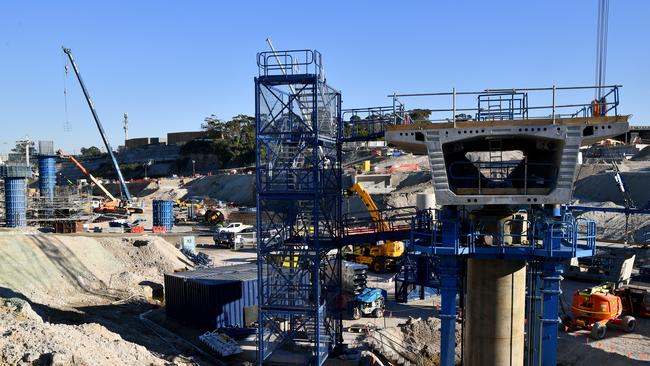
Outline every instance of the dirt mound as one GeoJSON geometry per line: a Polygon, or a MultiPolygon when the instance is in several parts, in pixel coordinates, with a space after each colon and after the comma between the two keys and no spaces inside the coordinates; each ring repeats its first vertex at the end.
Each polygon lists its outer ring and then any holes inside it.
{"type": "Polygon", "coordinates": [[[232,175],[218,175],[201,177],[193,180],[185,185],[187,192],[186,197],[191,198],[208,198],[230,202],[234,202],[240,205],[251,206],[255,206],[255,175],[241,174],[236,174],[232,175]]]}
{"type": "MultiPolygon", "coordinates": [[[[369,344],[374,350],[393,362],[406,365],[430,366],[439,365],[440,359],[440,331],[441,321],[437,318],[432,317],[425,320],[416,320],[411,318],[405,323],[398,326],[377,331],[370,339],[369,344]]],[[[456,330],[456,364],[460,363],[460,356],[461,334],[459,329],[456,330]]]]}
{"type": "Polygon", "coordinates": [[[137,243],[119,238],[99,238],[50,234],[26,234],[3,232],[0,236],[0,290],[4,288],[21,294],[33,301],[54,306],[60,306],[76,302],[87,302],[89,297],[98,296],[120,296],[126,294],[142,295],[144,290],[140,284],[143,280],[162,283],[162,272],[189,267],[189,262],[182,253],[161,238],[155,237],[145,237],[144,242],[137,243]]]}
{"type": "MultiPolygon", "coordinates": [[[[617,186],[612,172],[603,172],[598,174],[592,175],[576,182],[574,192],[574,198],[584,201],[599,202],[613,202],[619,205],[624,205],[623,197],[617,186]]],[[[627,190],[630,194],[637,207],[645,207],[650,200],[650,190],[647,189],[647,185],[650,178],[650,172],[639,171],[621,172],[620,173],[627,190]]]]}
{"type": "Polygon", "coordinates": [[[646,146],[633,156],[629,160],[636,161],[650,161],[650,146],[646,146]]]}
{"type": "MultiPolygon", "coordinates": [[[[645,243],[650,241],[650,223],[647,219],[646,215],[630,215],[628,223],[628,229],[629,233],[626,232],[626,216],[622,213],[601,212],[591,211],[578,214],[579,217],[596,221],[597,231],[597,239],[605,240],[620,241],[628,240],[638,243],[645,243]]],[[[624,208],[612,202],[586,202],[576,201],[572,204],[595,207],[614,208],[624,208]]]]}
{"type": "Polygon", "coordinates": [[[142,314],[153,308],[149,302],[155,291],[162,287],[164,272],[182,268],[191,268],[190,262],[173,246],[161,238],[145,236],[134,238],[77,236],[28,232],[24,233],[4,231],[0,233],[0,335],[0,365],[30,365],[34,364],[79,365],[152,365],[195,364],[181,360],[183,353],[173,339],[166,340],[146,326],[141,319],[142,314]]]}
{"type": "Polygon", "coordinates": [[[165,361],[155,356],[142,346],[125,341],[118,335],[95,323],[76,325],[54,324],[44,322],[31,308],[27,301],[15,298],[9,299],[0,299],[0,328],[2,332],[0,339],[0,364],[7,365],[31,365],[35,364],[56,365],[166,365],[165,361]]]}

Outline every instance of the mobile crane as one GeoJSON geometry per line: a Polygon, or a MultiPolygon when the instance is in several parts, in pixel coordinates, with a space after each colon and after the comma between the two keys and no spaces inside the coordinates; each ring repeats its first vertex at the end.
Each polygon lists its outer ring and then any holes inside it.
{"type": "Polygon", "coordinates": [[[102,139],[106,149],[109,155],[120,185],[122,198],[119,202],[120,206],[132,212],[142,212],[142,208],[137,206],[133,200],[123,176],[111,146],[108,140],[93,103],[82,79],[75,61],[69,48],[62,47],[63,51],[67,56],[71,64],[84,95],[102,139]]]}
{"type": "Polygon", "coordinates": [[[61,150],[57,151],[57,153],[60,158],[69,160],[86,176],[98,187],[102,190],[106,197],[106,200],[97,208],[94,211],[98,213],[124,215],[135,213],[142,213],[142,209],[137,207],[125,207],[120,199],[118,199],[108,191],[105,186],[84,167],[74,156],[66,154],[61,150]]]}
{"type": "MultiPolygon", "coordinates": [[[[401,258],[405,250],[404,243],[400,241],[393,241],[387,240],[383,244],[371,243],[364,244],[353,247],[353,252],[344,255],[344,259],[367,265],[373,271],[379,273],[396,270],[399,264],[401,258]]],[[[389,231],[390,229],[388,225],[384,220],[380,211],[371,196],[358,181],[345,193],[349,196],[357,194],[368,210],[377,231],[389,231]]]]}

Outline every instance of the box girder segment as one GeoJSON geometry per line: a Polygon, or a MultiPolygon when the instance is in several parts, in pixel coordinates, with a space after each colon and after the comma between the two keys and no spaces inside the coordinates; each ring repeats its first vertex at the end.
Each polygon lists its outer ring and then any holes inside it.
{"type": "Polygon", "coordinates": [[[340,248],[341,226],[341,206],[340,93],[323,83],[316,74],[259,76],[255,81],[256,89],[257,194],[258,258],[260,289],[258,362],[263,363],[276,351],[292,344],[309,345],[307,362],[320,365],[324,362],[332,347],[341,341],[341,315],[334,306],[340,293],[340,254],[328,256],[329,250],[340,248]]]}

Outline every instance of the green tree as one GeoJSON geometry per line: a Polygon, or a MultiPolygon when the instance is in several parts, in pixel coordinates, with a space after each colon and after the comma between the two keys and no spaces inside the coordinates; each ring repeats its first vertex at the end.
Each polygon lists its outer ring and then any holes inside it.
{"type": "Polygon", "coordinates": [[[208,136],[214,139],[207,147],[205,143],[201,144],[197,141],[187,144],[182,148],[181,153],[187,154],[192,153],[204,153],[213,154],[217,156],[221,165],[220,168],[232,167],[253,164],[255,160],[255,118],[251,116],[241,114],[233,117],[229,120],[225,121],[220,119],[214,115],[205,118],[202,127],[206,132],[208,136]]]}
{"type": "Polygon", "coordinates": [[[86,147],[82,147],[80,150],[81,155],[84,156],[97,156],[102,154],[100,149],[98,147],[94,146],[91,146],[87,148],[86,147]]]}
{"type": "Polygon", "coordinates": [[[421,122],[428,121],[430,116],[432,112],[430,109],[415,109],[408,111],[409,115],[410,115],[413,122],[421,122]]]}

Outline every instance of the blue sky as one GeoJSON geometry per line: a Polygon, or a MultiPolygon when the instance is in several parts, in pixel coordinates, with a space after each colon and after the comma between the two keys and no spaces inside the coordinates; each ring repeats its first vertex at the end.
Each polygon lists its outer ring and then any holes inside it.
{"type": "MultiPolygon", "coordinates": [[[[0,152],[6,153],[14,139],[55,140],[55,147],[77,152],[81,146],[102,145],[79,87],[72,75],[67,80],[70,132],[64,131],[64,61],[60,46],[71,48],[114,148],[123,142],[122,113],[130,113],[130,137],[162,136],[171,131],[198,130],[204,117],[213,114],[225,119],[240,113],[254,113],[253,78],[256,74],[255,53],[266,50],[265,37],[271,37],[277,49],[313,48],[322,52],[329,84],[342,91],[344,108],[390,104],[387,94],[394,92],[423,92],[511,87],[594,84],[596,16],[597,0],[493,1],[328,1],[324,2],[166,1],[4,1],[0,2],[0,124],[5,132],[0,137],[0,152]]],[[[650,26],[650,0],[611,1],[607,82],[622,84],[621,103],[623,113],[633,114],[632,123],[650,124],[647,88],[650,84],[650,26]]]]}

